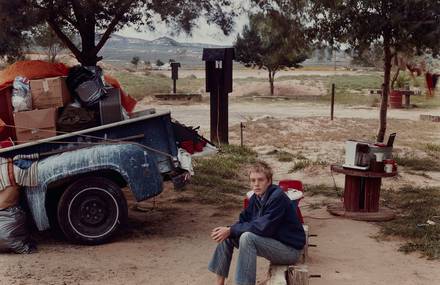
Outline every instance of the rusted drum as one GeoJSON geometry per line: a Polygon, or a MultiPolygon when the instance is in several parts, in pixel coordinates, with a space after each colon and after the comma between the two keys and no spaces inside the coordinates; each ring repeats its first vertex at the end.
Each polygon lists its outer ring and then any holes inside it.
{"type": "Polygon", "coordinates": [[[402,108],[402,93],[399,91],[392,90],[389,99],[389,104],[391,108],[402,108]]]}

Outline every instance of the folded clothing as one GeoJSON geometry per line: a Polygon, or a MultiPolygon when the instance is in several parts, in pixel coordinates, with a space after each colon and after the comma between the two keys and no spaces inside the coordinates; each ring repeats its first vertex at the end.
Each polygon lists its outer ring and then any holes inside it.
{"type": "Polygon", "coordinates": [[[31,154],[29,155],[16,155],[13,159],[9,158],[4,158],[0,157],[0,192],[7,188],[7,187],[19,185],[20,186],[27,186],[32,187],[38,185],[38,162],[39,154],[31,154]]]}
{"type": "Polygon", "coordinates": [[[14,166],[14,177],[17,185],[24,186],[33,187],[38,185],[38,164],[39,154],[31,154],[29,155],[18,155],[13,158],[14,166]]]}

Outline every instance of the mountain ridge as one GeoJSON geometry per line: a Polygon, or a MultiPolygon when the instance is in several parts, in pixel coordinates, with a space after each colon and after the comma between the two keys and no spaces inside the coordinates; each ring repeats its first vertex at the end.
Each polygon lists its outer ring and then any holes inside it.
{"type": "Polygon", "coordinates": [[[102,49],[100,53],[103,57],[103,60],[111,62],[115,64],[123,65],[129,63],[133,57],[137,56],[144,61],[155,62],[160,59],[163,62],[167,62],[171,59],[178,61],[187,66],[198,66],[203,65],[202,56],[203,48],[223,48],[229,46],[225,46],[202,43],[196,43],[178,42],[170,37],[164,36],[151,40],[122,36],[123,35],[113,34],[102,49]]]}
{"type": "Polygon", "coordinates": [[[227,47],[227,45],[220,45],[204,43],[198,43],[180,42],[170,37],[166,36],[159,37],[153,40],[148,40],[134,37],[130,37],[124,36],[117,34],[113,34],[105,45],[111,45],[117,42],[121,42],[134,44],[151,45],[162,45],[166,46],[187,47],[198,47],[196,48],[205,47],[213,47],[211,48],[219,47],[217,48],[227,47]]]}

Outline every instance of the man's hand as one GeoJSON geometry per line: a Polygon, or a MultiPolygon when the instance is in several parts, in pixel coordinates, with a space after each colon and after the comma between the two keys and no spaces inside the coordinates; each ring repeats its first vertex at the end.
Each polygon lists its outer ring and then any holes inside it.
{"type": "Polygon", "coordinates": [[[217,227],[212,230],[211,236],[213,240],[219,243],[227,239],[230,235],[230,228],[228,227],[217,227]]]}

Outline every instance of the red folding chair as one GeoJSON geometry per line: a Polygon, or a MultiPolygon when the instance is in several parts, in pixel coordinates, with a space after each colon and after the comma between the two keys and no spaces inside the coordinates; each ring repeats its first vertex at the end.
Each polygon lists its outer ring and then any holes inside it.
{"type": "MultiPolygon", "coordinates": [[[[298,180],[283,180],[279,181],[279,187],[285,191],[286,192],[290,190],[288,189],[293,189],[297,190],[301,192],[304,192],[304,190],[302,182],[298,180]]],[[[297,215],[301,223],[304,224],[304,221],[303,216],[300,210],[299,203],[303,198],[302,196],[301,198],[297,200],[297,215]]]]}

